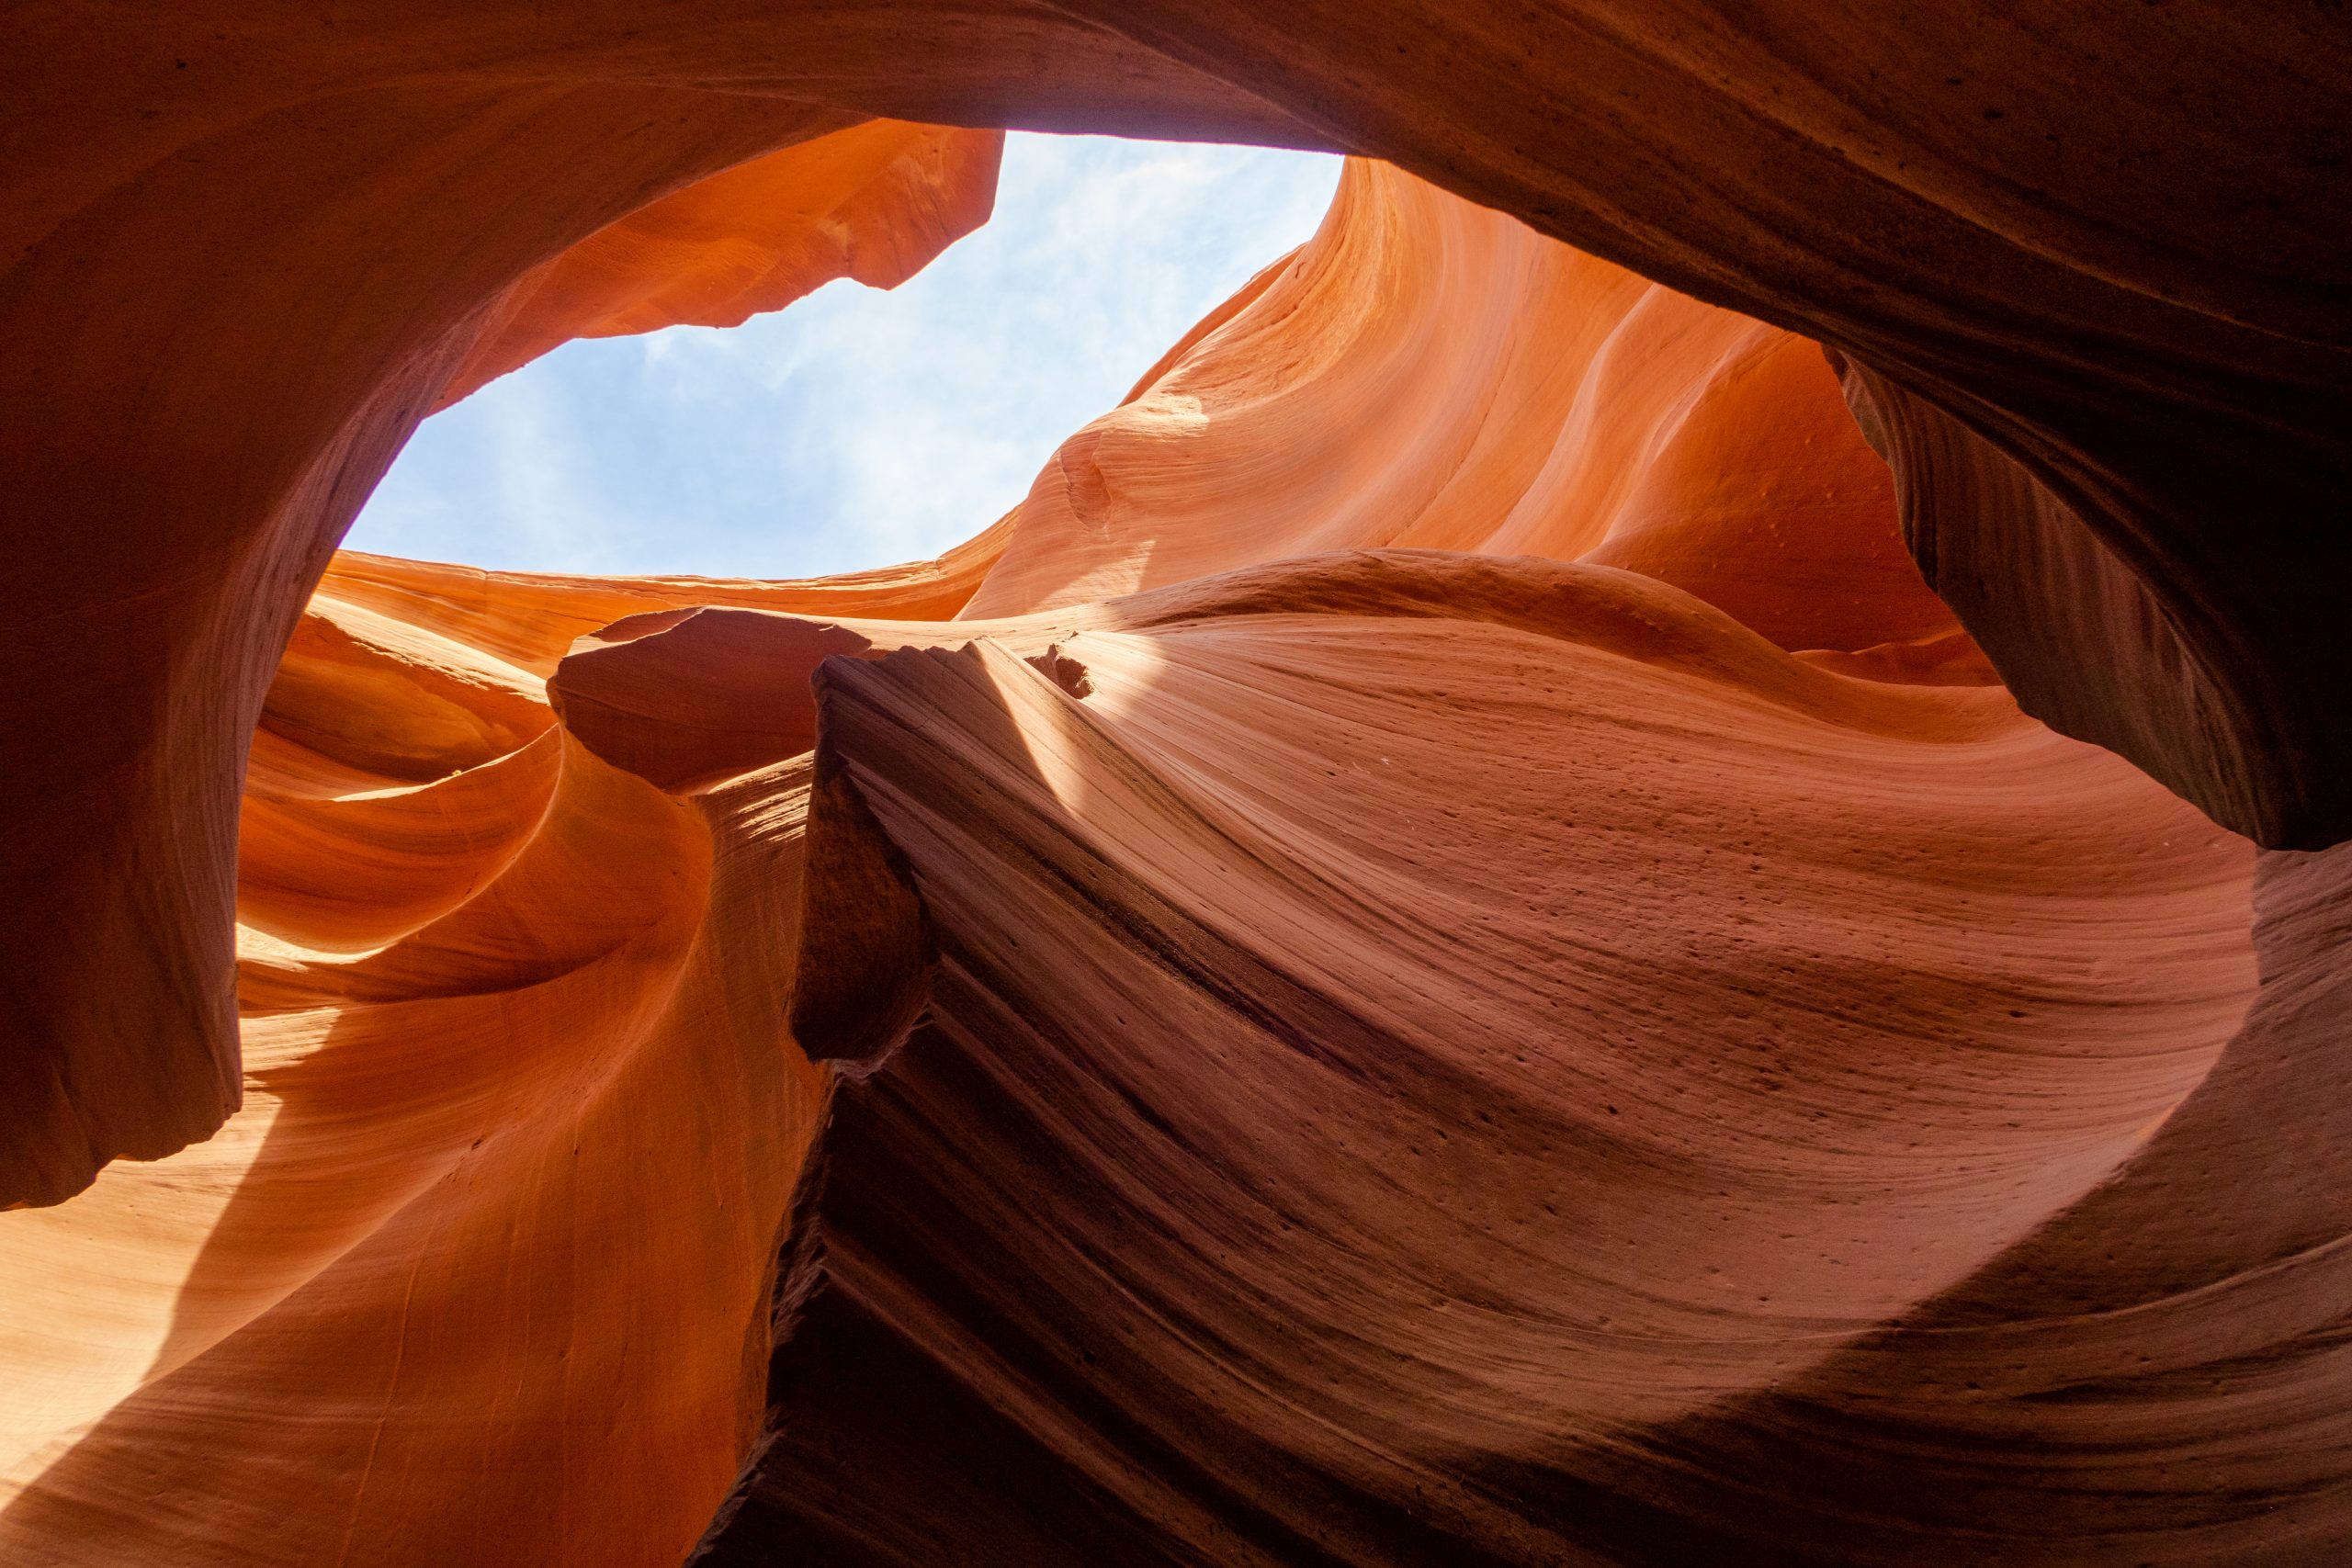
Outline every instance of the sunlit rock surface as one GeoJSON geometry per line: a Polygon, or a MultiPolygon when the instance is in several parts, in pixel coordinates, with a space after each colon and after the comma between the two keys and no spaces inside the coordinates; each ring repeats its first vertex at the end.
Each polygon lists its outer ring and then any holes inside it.
{"type": "Polygon", "coordinates": [[[679,324],[737,326],[753,313],[779,309],[831,280],[847,276],[874,288],[893,288],[989,217],[1002,134],[876,120],[797,144],[694,185],[607,226],[524,276],[494,310],[492,323],[442,390],[443,401],[456,401],[487,381],[572,338],[640,333],[679,324]]]}
{"type": "Polygon", "coordinates": [[[1338,6],[1103,7],[741,7],[583,19],[503,6],[339,28],[275,9],[215,23],[31,10],[1,306],[17,614],[0,647],[12,746],[6,1078],[0,1225],[0,1562],[34,1563],[1499,1562],[2335,1562],[2352,1549],[2343,1039],[2352,1018],[2341,592],[2345,389],[2340,49],[2324,13],[2033,6],[1775,30],[1651,6],[1338,6]],[[567,336],[741,319],[839,275],[892,283],[987,214],[995,138],[870,115],[1188,132],[1376,152],[1499,210],[1381,164],[1351,164],[1332,214],[1056,453],[1023,505],[942,560],[809,583],[545,578],[326,554],[417,418],[567,336]]]}

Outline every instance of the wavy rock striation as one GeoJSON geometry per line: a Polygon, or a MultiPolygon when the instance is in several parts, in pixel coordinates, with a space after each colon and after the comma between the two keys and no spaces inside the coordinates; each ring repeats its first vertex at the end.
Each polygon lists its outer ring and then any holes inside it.
{"type": "MultiPolygon", "coordinates": [[[[1951,499],[1932,504],[1938,559],[1980,563],[1946,597],[2034,712],[2123,753],[2260,843],[2316,851],[2352,833],[2342,495],[2352,479],[2352,283],[2341,219],[2352,56],[2329,6],[2087,7],[2064,0],[1903,12],[1824,1],[1789,12],[1614,0],[1532,7],[1487,0],[1059,0],[610,6],[589,17],[536,6],[390,6],[327,20],[299,6],[193,4],[160,14],[44,0],[11,18],[24,84],[6,108],[7,201],[0,206],[0,479],[23,523],[4,542],[15,615],[0,639],[1,716],[23,761],[0,781],[12,833],[0,893],[11,909],[0,1202],[59,1201],[111,1157],[160,1156],[211,1131],[239,1092],[231,961],[239,759],[300,608],[356,506],[424,410],[557,332],[757,307],[830,268],[913,260],[788,244],[741,273],[694,260],[710,214],[681,193],[711,177],[759,187],[755,163],[869,119],[1228,138],[1367,152],[1693,296],[1822,340],[1952,423],[1971,473],[2013,466],[2041,492],[2030,527],[1951,499]],[[2047,560],[2091,562],[2124,624],[2077,615],[2054,628],[2019,585],[2047,560]],[[680,268],[674,295],[628,283],[651,261],[680,268]]],[[[948,133],[924,173],[837,180],[805,209],[854,222],[914,199],[909,235],[951,231],[976,198],[932,198],[986,158],[948,133]]]]}
{"type": "MultiPolygon", "coordinates": [[[[1322,231],[1250,282],[1055,457],[1013,513],[942,560],[809,583],[555,578],[340,556],[296,625],[251,738],[236,841],[243,1103],[214,1139],[0,1222],[0,1557],[28,1563],[1304,1562],[2330,1561],[2352,1542],[2340,1325],[2345,1236],[2330,1051],[2350,1004],[2345,852],[2260,853],[2123,760],[2029,717],[1946,604],[2062,663],[2067,634],[2021,617],[1995,570],[2137,604],[2118,557],[2072,568],[2049,489],[1963,426],[1851,357],[1640,278],[1388,167],[1353,164],[1322,231]]],[[[984,208],[987,139],[903,124],[836,133],[656,205],[514,286],[460,379],[557,334],[775,302],[823,267],[896,268],[984,208]],[[865,245],[727,207],[800,167],[815,211],[908,227],[865,245]]],[[[2169,719],[2143,737],[2203,768],[2244,758],[2210,725],[2195,754],[2169,719]]],[[[2120,675],[2070,696],[2085,724],[2130,707],[2120,675]]]]}
{"type": "Polygon", "coordinates": [[[1719,604],[1787,648],[1843,649],[1956,634],[1952,614],[1926,590],[1891,523],[1889,472],[1863,446],[1816,344],[1637,277],[1384,165],[1356,163],[1346,171],[1329,219],[1312,243],[1244,288],[1236,312],[1153,371],[1130,399],[1064,444],[1015,514],[1006,548],[966,615],[1083,602],[1252,563],[1356,546],[1412,547],[1595,560],[1645,572],[1719,604]]]}
{"type": "MultiPolygon", "coordinates": [[[[866,1018],[795,1014],[805,1049],[873,1064],[837,1079],[785,1249],[768,1430],[696,1562],[1675,1562],[1766,1554],[1898,1562],[1879,1522],[1908,1523],[1913,1554],[2068,1561],[2109,1521],[2071,1519],[2022,1541],[2007,1508],[1923,1523],[1963,1445],[1911,1455],[1965,1373],[2007,1406],[2020,1491],[2037,1482],[2032,1395],[2115,1370],[2066,1337],[2022,1369],[1966,1350],[1860,1348],[1977,1289],[1999,1315],[2033,1298],[1977,1285],[2125,1169],[2229,1049],[2252,992],[2245,847],[2119,762],[2025,720],[1999,691],[1872,686],[1811,670],[1671,589],[1597,570],[1390,554],[1262,568],[1238,604],[1135,631],[1065,637],[1094,689],[1080,702],[993,640],[822,667],[817,760],[865,808],[810,817],[812,869],[830,833],[876,838],[856,859],[899,866],[927,941],[894,944],[908,973],[863,976],[869,996],[924,992],[922,1022],[879,1056],[866,1018]],[[1811,1527],[1819,1441],[1760,1486],[1709,1421],[1798,1384],[1870,1404],[1884,1361],[1930,1385],[1893,1431],[1851,1540],[1811,1527]],[[1454,613],[1399,619],[1377,592],[1391,573],[1454,613]],[[1641,1505],[1674,1485],[1712,1506],[1646,1518],[1641,1505]]],[[[811,879],[804,929],[854,897],[811,879]]],[[[2202,1482],[2176,1498],[2175,1526],[2212,1504],[2202,1482]]],[[[2186,1434],[2154,1420],[2143,1454],[2186,1434]]]]}
{"type": "MultiPolygon", "coordinates": [[[[882,122],[817,135],[854,118],[803,111],[800,143],[671,195],[582,237],[443,324],[440,338],[396,365],[367,358],[273,381],[270,395],[238,411],[289,434],[332,406],[336,374],[372,389],[365,432],[345,427],[307,475],[261,474],[264,489],[220,500],[230,517],[300,519],[223,553],[217,520],[130,564],[130,573],[171,572],[170,585],[106,589],[96,542],[72,542],[28,570],[28,590],[43,605],[20,636],[34,683],[10,687],[28,764],[7,782],[50,826],[17,839],[7,874],[26,886],[28,919],[10,933],[9,1052],[1,1057],[0,1202],[54,1201],[78,1190],[114,1155],[154,1157],[210,1132],[238,1101],[238,1053],[229,967],[239,757],[255,722],[300,729],[306,697],[286,690],[266,720],[259,704],[287,638],[404,637],[364,609],[296,624],[285,592],[316,575],[334,536],[298,540],[324,508],[338,532],[419,416],[571,336],[641,331],[678,321],[727,322],[780,305],[837,275],[889,286],[984,219],[993,199],[997,135],[882,122]],[[107,723],[88,724],[72,649],[92,634],[107,639],[77,668],[109,689],[107,723]],[[95,592],[118,607],[92,616],[64,607],[95,592]],[[248,588],[214,581],[224,561],[257,577],[248,588]]],[[[944,565],[930,579],[845,581],[820,599],[902,607],[934,587],[955,598],[957,566],[944,565]]],[[[660,588],[600,585],[571,595],[567,636],[596,625],[660,588]]],[[[252,432],[187,457],[185,491],[136,502],[151,513],[182,505],[252,432]]],[[[481,761],[494,734],[439,760],[452,766],[481,761]]],[[[345,722],[403,728],[413,716],[346,713],[345,722]]],[[[211,436],[187,426],[169,439],[201,447],[211,436]]],[[[348,706],[362,694],[328,689],[316,697],[348,706]]],[[[695,600],[760,590],[687,590],[695,600]]],[[[504,626],[493,648],[535,627],[504,626]]],[[[288,682],[313,678],[298,659],[288,682]]]]}

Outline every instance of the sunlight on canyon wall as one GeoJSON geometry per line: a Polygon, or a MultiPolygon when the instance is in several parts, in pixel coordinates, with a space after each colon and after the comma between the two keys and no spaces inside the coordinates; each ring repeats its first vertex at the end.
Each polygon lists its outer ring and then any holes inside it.
{"type": "MultiPolygon", "coordinates": [[[[2086,216],[2091,176],[2045,172],[2078,206],[2020,198],[1978,108],[1922,128],[1823,59],[1765,51],[1718,17],[1634,39],[1612,6],[1579,6],[1590,78],[1663,84],[1640,141],[1507,140],[1464,125],[1488,55],[1438,6],[1396,6],[1400,54],[1320,96],[1352,47],[1340,10],[1301,8],[1328,60],[1207,4],[1101,26],[1012,6],[953,52],[851,15],[548,43],[502,9],[320,42],[270,14],[271,70],[157,85],[179,143],[126,136],[26,185],[17,289],[104,288],[173,214],[187,247],[118,318],[42,316],[21,341],[81,347],[9,454],[57,498],[7,668],[24,754],[12,977],[0,1261],[0,1559],[34,1564],[2326,1562],[2352,1543],[2342,1073],[2352,873],[2314,573],[2342,558],[2296,512],[2336,473],[2327,411],[2279,391],[2340,367],[2322,244],[2293,198],[2256,217],[2278,275],[2232,270],[2246,235],[2156,242],[2086,216]],[[889,287],[987,218],[1000,135],[869,111],[986,124],[1190,131],[1358,151],[1330,212],[1058,448],[1020,505],[941,559],[804,582],[512,574],[327,551],[414,421],[570,337],[742,320],[843,275],[889,287]],[[1747,83],[1807,82],[1777,113],[1854,147],[1885,190],[1749,162],[1703,61],[1747,83]],[[2221,486],[2266,461],[2269,533],[2218,543],[2221,486]],[[380,221],[465,174],[467,243],[380,221]],[[59,433],[114,407],[151,439],[109,468],[59,433]],[[1650,164],[1704,122],[1722,138],[1699,189],[1650,164]],[[2067,367],[2052,318],[2136,349],[2067,367]],[[236,169],[245,207],[188,206],[209,166],[236,169]],[[1912,203],[1906,241],[1872,260],[1878,202],[1912,203]],[[1765,221],[1766,196],[1840,216],[1765,221]],[[382,76],[402,49],[445,74],[382,76]]],[[[2307,189],[2260,159],[2341,96],[2292,26],[2190,17],[2115,45],[2121,75],[2291,60],[2268,116],[2202,148],[2245,188],[2307,189]]],[[[2019,39],[2090,49],[2050,13],[1976,47],[1996,81],[2044,82],[2019,39]]],[[[2096,107],[2029,94],[2018,114],[2074,127],[2096,107]]],[[[55,50],[107,80],[103,28],[55,50]]],[[[1854,62],[1893,57],[1852,17],[1854,62]]]]}

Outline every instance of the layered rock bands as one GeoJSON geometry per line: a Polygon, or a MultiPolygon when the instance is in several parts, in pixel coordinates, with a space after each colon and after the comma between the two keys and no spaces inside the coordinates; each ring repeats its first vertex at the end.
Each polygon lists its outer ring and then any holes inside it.
{"type": "Polygon", "coordinates": [[[2342,1046],[2352,1020],[2345,621],[2346,37],[2327,6],[1690,6],[1678,5],[903,3],[777,6],[24,9],[0,306],[12,616],[0,639],[7,750],[0,1213],[0,1561],[32,1564],[2335,1562],[2352,1551],[2352,1220],[2342,1046]],[[808,582],[536,577],[331,552],[416,421],[570,337],[740,321],[840,276],[891,286],[988,216],[1003,125],[1222,136],[1355,152],[1329,215],[1059,448],[1015,510],[940,560],[808,582]]]}

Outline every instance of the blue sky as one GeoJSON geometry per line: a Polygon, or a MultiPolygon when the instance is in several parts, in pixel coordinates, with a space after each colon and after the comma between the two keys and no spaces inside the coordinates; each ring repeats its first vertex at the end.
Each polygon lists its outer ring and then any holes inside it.
{"type": "Polygon", "coordinates": [[[971,536],[1017,502],[1059,441],[1113,403],[1193,322],[1258,269],[1313,232],[1338,179],[1338,158],[1253,149],[1015,134],[1009,137],[994,218],[897,290],[877,292],[845,279],[735,329],[681,327],[639,337],[572,342],[425,422],[345,540],[352,548],[493,567],[583,572],[801,577],[927,558],[971,536]]]}

